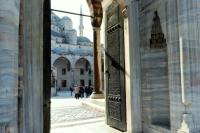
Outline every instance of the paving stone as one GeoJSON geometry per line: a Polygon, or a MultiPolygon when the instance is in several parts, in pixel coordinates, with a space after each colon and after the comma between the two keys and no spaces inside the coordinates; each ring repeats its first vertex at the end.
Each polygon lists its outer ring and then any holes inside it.
{"type": "Polygon", "coordinates": [[[58,93],[58,96],[52,98],[51,101],[52,104],[51,109],[51,123],[52,125],[60,123],[66,123],[74,121],[78,121],[82,120],[95,118],[100,117],[104,117],[104,115],[103,113],[91,108],[87,108],[82,105],[82,101],[86,100],[86,98],[81,99],[77,100],[69,95],[67,94],[70,92],[62,92],[58,93]]]}

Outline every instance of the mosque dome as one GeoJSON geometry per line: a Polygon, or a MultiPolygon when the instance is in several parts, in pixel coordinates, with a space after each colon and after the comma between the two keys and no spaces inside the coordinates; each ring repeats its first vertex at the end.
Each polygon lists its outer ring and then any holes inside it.
{"type": "Polygon", "coordinates": [[[67,17],[69,16],[65,16],[60,20],[67,20],[72,21],[71,18],[67,17]]]}
{"type": "Polygon", "coordinates": [[[71,44],[76,44],[77,42],[77,31],[74,29],[70,30],[67,30],[65,34],[66,43],[71,44]]]}
{"type": "Polygon", "coordinates": [[[79,36],[77,39],[77,44],[82,45],[90,45],[91,43],[91,42],[88,38],[83,36],[79,36]]]}
{"type": "Polygon", "coordinates": [[[71,19],[67,16],[63,17],[60,21],[60,25],[62,29],[62,30],[66,31],[67,30],[71,30],[73,26],[72,27],[73,24],[71,19]]]}
{"type": "Polygon", "coordinates": [[[51,24],[54,25],[58,26],[59,24],[58,23],[60,19],[54,12],[51,12],[51,24]]]}

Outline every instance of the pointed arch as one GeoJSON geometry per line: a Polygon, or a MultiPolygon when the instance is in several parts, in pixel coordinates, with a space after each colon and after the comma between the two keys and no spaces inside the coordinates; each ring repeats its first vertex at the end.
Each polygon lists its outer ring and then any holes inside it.
{"type": "Polygon", "coordinates": [[[91,64],[89,60],[85,58],[81,57],[83,58],[79,58],[75,63],[75,67],[78,68],[82,66],[84,66],[84,68],[86,71],[91,70],[91,64]]]}
{"type": "Polygon", "coordinates": [[[55,67],[59,65],[61,65],[68,66],[66,67],[69,72],[71,68],[71,63],[69,59],[65,57],[61,57],[57,58],[53,63],[54,68],[55,67]]]}

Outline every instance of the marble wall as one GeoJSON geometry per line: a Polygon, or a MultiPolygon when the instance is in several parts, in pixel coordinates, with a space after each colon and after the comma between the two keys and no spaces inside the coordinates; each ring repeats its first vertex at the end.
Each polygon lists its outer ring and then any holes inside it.
{"type": "Polygon", "coordinates": [[[0,132],[2,133],[6,133],[10,132],[12,133],[17,131],[17,113],[18,85],[18,40],[19,18],[19,4],[20,4],[19,0],[11,0],[7,1],[1,0],[0,3],[0,35],[0,132]]]}
{"type": "MultiPolygon", "coordinates": [[[[198,59],[199,55],[199,45],[198,47],[199,39],[199,31],[198,33],[199,28],[198,23],[199,13],[198,13],[200,2],[196,0],[147,0],[141,0],[138,2],[139,6],[139,25],[140,43],[141,65],[141,87],[142,91],[141,95],[142,103],[142,114],[143,128],[144,132],[152,132],[157,131],[162,132],[199,132],[199,117],[198,113],[200,113],[199,102],[200,88],[198,78],[199,80],[199,63],[198,59]],[[157,99],[156,106],[152,106],[153,99],[155,91],[155,86],[151,89],[152,84],[147,83],[149,78],[150,80],[159,76],[157,75],[151,76],[148,78],[148,69],[144,69],[149,63],[146,62],[154,62],[156,58],[150,58],[153,56],[149,54],[150,46],[151,30],[152,28],[154,11],[157,11],[160,17],[160,19],[162,30],[166,39],[167,47],[167,58],[168,62],[167,64],[168,72],[166,72],[168,76],[168,81],[165,87],[168,87],[168,93],[157,93],[156,96],[157,98],[162,96],[163,99],[157,99]],[[154,113],[155,109],[162,110],[163,105],[166,108],[161,112],[156,112],[158,113],[156,117],[160,115],[164,112],[168,115],[168,120],[161,120],[166,121],[170,120],[170,124],[169,128],[165,128],[160,125],[164,122],[157,122],[161,124],[153,124],[152,117],[154,118],[153,111],[154,113]],[[188,127],[186,129],[184,126],[185,122],[188,127]],[[169,108],[169,111],[165,110],[169,108]],[[168,94],[169,98],[166,97],[168,94]]],[[[153,67],[157,68],[156,73],[160,74],[163,72],[160,67],[155,64],[153,67]]],[[[157,87],[161,82],[164,86],[164,82],[157,78],[157,87]]],[[[155,56],[162,58],[161,54],[157,53],[155,56]]],[[[163,65],[161,62],[158,64],[163,65]]],[[[160,90],[163,87],[159,87],[160,90]]]]}
{"type": "MultiPolygon", "coordinates": [[[[45,123],[42,121],[46,118],[43,116],[48,114],[48,113],[47,109],[44,115],[43,110],[47,108],[48,105],[49,107],[49,101],[44,101],[45,97],[47,96],[43,94],[43,90],[46,89],[44,84],[49,81],[50,76],[46,72],[44,76],[44,72],[43,74],[44,69],[49,67],[50,68],[50,64],[47,64],[47,60],[49,61],[49,56],[43,54],[43,47],[47,48],[45,49],[50,49],[47,47],[51,45],[48,45],[44,44],[43,39],[43,31],[44,33],[43,26],[43,7],[44,9],[43,4],[44,0],[24,0],[23,4],[24,6],[24,12],[23,10],[24,19],[23,24],[24,32],[23,36],[24,40],[24,78],[23,76],[24,80],[23,111],[23,133],[42,133],[44,129],[44,124],[48,123],[48,121],[45,123]],[[48,58],[43,58],[43,56],[48,58]]],[[[50,29],[50,25],[48,28],[50,29]]],[[[50,90],[50,86],[48,89],[50,90]]],[[[49,92],[45,92],[46,94],[49,92]]],[[[50,74],[51,70],[49,73],[50,74]]]]}

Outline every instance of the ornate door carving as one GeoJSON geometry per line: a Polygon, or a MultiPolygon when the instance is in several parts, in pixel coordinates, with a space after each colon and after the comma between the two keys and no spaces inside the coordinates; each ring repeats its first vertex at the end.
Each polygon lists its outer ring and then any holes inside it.
{"type": "Polygon", "coordinates": [[[109,5],[107,12],[106,10],[107,20],[107,25],[106,29],[107,33],[107,43],[106,56],[107,68],[106,72],[107,76],[107,87],[106,92],[107,120],[107,124],[113,127],[123,131],[126,131],[126,110],[125,85],[124,64],[124,49],[123,28],[123,19],[122,14],[120,11],[120,7],[118,3],[114,1],[113,2],[110,6],[109,5]]]}

